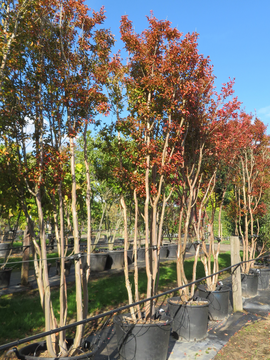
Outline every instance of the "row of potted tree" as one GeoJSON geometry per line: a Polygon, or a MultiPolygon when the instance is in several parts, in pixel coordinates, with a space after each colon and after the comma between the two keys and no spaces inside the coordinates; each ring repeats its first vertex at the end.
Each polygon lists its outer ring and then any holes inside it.
{"type": "MultiPolygon", "coordinates": [[[[222,237],[221,222],[222,207],[226,204],[235,222],[235,233],[242,237],[244,245],[244,260],[254,257],[259,226],[259,217],[264,211],[261,200],[268,185],[269,140],[265,127],[259,119],[242,111],[240,102],[233,95],[233,80],[224,85],[219,93],[215,90],[213,69],[209,59],[198,53],[198,33],[183,35],[167,21],[159,21],[152,15],[148,17],[149,27],[137,35],[127,15],[122,17],[120,28],[121,36],[129,61],[125,66],[119,54],[110,56],[114,40],[109,30],[97,28],[105,21],[104,8],[89,17],[88,10],[82,1],[30,1],[10,3],[1,9],[4,15],[3,37],[15,34],[5,41],[6,54],[1,59],[1,134],[5,142],[1,147],[1,169],[6,187],[1,194],[1,206],[19,208],[24,212],[34,250],[34,264],[41,304],[45,318],[45,332],[65,325],[67,321],[67,287],[65,271],[65,226],[72,222],[74,246],[77,321],[81,321],[88,316],[88,283],[90,278],[92,241],[91,199],[94,182],[92,178],[91,155],[88,151],[88,129],[98,113],[113,112],[116,122],[102,129],[100,134],[106,145],[107,167],[106,175],[117,195],[124,228],[125,280],[129,304],[140,300],[138,288],[139,278],[137,251],[134,252],[134,289],[131,288],[128,265],[129,231],[131,219],[133,224],[133,247],[137,250],[139,228],[143,229],[147,286],[146,297],[151,299],[157,292],[161,244],[167,211],[170,205],[177,220],[173,225],[177,230],[177,283],[179,287],[189,284],[184,269],[185,251],[190,237],[197,241],[192,281],[196,280],[196,267],[200,254],[207,276],[218,271],[218,258],[221,243],[214,243],[214,215],[219,210],[219,224],[218,235],[222,237]],[[48,207],[53,214],[58,254],[60,258],[60,309],[58,322],[52,304],[48,268],[45,229],[45,220],[48,207]],[[81,257],[77,196],[83,190],[87,217],[87,236],[85,256],[81,257]],[[40,232],[40,243],[35,236],[30,205],[35,200],[40,232]],[[83,161],[76,164],[76,146],[79,135],[83,161]],[[208,246],[205,237],[205,226],[210,234],[208,246]],[[14,25],[20,16],[19,33],[14,25]],[[85,186],[78,186],[82,177],[85,186]],[[30,141],[32,151],[26,152],[30,141]],[[248,233],[253,237],[250,247],[248,233]],[[65,210],[70,203],[70,213],[65,210]]],[[[65,331],[45,337],[48,354],[53,358],[70,355],[76,356],[82,344],[84,325],[78,325],[76,329],[72,350],[68,348],[65,331]]],[[[150,326],[157,321],[155,303],[150,300],[143,312],[131,308],[130,321],[133,325],[139,321],[150,326]]],[[[181,301],[189,303],[194,297],[195,285],[181,290],[181,301]]],[[[217,275],[207,280],[207,291],[216,291],[217,275]]]]}

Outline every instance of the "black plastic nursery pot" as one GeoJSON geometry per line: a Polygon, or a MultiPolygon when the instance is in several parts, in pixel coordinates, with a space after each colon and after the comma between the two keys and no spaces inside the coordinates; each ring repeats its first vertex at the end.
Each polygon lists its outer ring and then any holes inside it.
{"type": "Polygon", "coordinates": [[[186,244],[186,252],[189,252],[191,254],[195,254],[196,249],[195,245],[191,242],[190,242],[186,244]]]}
{"type": "Polygon", "coordinates": [[[255,271],[258,269],[260,270],[260,274],[258,276],[258,290],[265,290],[269,288],[270,272],[270,267],[258,267],[250,269],[255,271]]]}
{"type": "Polygon", "coordinates": [[[168,245],[168,259],[173,259],[177,258],[178,244],[172,244],[168,245]]]}
{"type": "Polygon", "coordinates": [[[241,276],[242,295],[244,297],[249,297],[256,296],[258,291],[258,283],[259,273],[247,274],[242,273],[241,276]]]}
{"type": "Polygon", "coordinates": [[[198,287],[199,293],[199,297],[209,300],[209,316],[210,320],[221,320],[228,316],[228,309],[230,293],[231,290],[229,286],[224,285],[218,288],[217,290],[213,291],[208,291],[205,285],[199,285],[198,287]]]}
{"type": "Polygon", "coordinates": [[[209,300],[205,299],[188,303],[182,303],[180,297],[173,297],[168,300],[168,310],[169,316],[171,316],[173,320],[172,330],[173,332],[172,334],[177,340],[190,342],[191,341],[198,341],[206,338],[208,329],[208,314],[209,300]]]}
{"type": "Polygon", "coordinates": [[[157,320],[148,324],[133,324],[123,320],[123,315],[116,315],[114,318],[114,325],[116,333],[120,360],[166,360],[167,357],[172,321],[170,317],[166,316],[161,320],[157,320]]]}
{"type": "Polygon", "coordinates": [[[142,248],[138,248],[137,251],[137,260],[140,261],[145,261],[145,249],[144,247],[142,248]]]}
{"type": "Polygon", "coordinates": [[[0,270],[0,288],[4,288],[9,286],[10,284],[10,280],[12,269],[13,268],[5,268],[0,270]]]}
{"type": "Polygon", "coordinates": [[[124,264],[124,250],[115,250],[113,251],[109,251],[108,254],[105,267],[107,269],[119,269],[123,268],[124,264]]]}
{"type": "Polygon", "coordinates": [[[129,249],[128,251],[127,249],[128,264],[129,265],[131,265],[132,264],[134,260],[133,253],[133,249],[129,249]]]}
{"type": "Polygon", "coordinates": [[[90,267],[91,271],[96,272],[100,272],[105,270],[108,254],[107,252],[102,252],[98,253],[91,253],[90,258],[90,267]]]}
{"type": "Polygon", "coordinates": [[[164,245],[160,247],[160,252],[159,257],[160,255],[160,259],[166,259],[168,256],[168,246],[164,245]]]}
{"type": "MultiPolygon", "coordinates": [[[[42,353],[46,351],[47,349],[46,341],[39,341],[41,342],[34,343],[15,351],[15,353],[18,359],[25,360],[35,360],[39,359],[44,360],[54,360],[58,359],[63,360],[78,360],[89,359],[93,359],[93,357],[90,352],[86,352],[81,354],[77,356],[65,357],[55,357],[57,358],[46,357],[42,356],[42,353]]],[[[68,347],[72,346],[73,342],[73,339],[67,339],[67,343],[68,347]]]]}
{"type": "MultiPolygon", "coordinates": [[[[64,267],[65,265],[65,274],[67,277],[70,273],[70,271],[72,264],[71,260],[65,260],[64,267]]],[[[59,275],[60,273],[60,260],[56,260],[56,275],[59,275]]]]}
{"type": "Polygon", "coordinates": [[[5,258],[8,254],[10,250],[11,244],[11,242],[3,242],[5,243],[0,243],[0,257],[5,258]]]}

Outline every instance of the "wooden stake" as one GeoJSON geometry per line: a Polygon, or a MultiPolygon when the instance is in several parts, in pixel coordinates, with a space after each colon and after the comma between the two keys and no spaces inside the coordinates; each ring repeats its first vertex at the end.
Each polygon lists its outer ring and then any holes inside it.
{"type": "MultiPolygon", "coordinates": [[[[240,265],[237,269],[233,268],[232,279],[232,286],[233,306],[233,310],[234,312],[239,311],[243,311],[242,295],[241,280],[241,272],[240,265]]],[[[230,237],[231,247],[231,265],[239,263],[241,261],[240,254],[240,250],[239,237],[237,236],[232,236],[230,237]]]]}

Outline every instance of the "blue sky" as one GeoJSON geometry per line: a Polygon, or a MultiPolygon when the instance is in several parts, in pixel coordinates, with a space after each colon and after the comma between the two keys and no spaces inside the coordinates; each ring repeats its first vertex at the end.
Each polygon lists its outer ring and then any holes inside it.
{"type": "Polygon", "coordinates": [[[140,33],[148,26],[146,16],[153,10],[154,16],[160,20],[165,19],[171,21],[173,27],[177,27],[183,34],[196,31],[199,35],[199,52],[205,56],[209,56],[214,67],[217,89],[231,78],[235,78],[235,94],[242,103],[246,111],[254,113],[268,126],[267,134],[270,134],[270,73],[269,69],[270,65],[270,0],[233,0],[191,0],[187,1],[179,0],[138,0],[134,1],[114,0],[86,0],[86,4],[91,8],[97,11],[104,4],[107,18],[103,27],[110,28],[117,41],[117,48],[123,48],[119,33],[120,20],[122,15],[128,15],[135,27],[135,32],[140,33]]]}

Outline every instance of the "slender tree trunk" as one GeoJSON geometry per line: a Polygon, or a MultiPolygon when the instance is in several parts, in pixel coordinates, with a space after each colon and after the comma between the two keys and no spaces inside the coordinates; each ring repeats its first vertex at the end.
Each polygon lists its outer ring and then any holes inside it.
{"type": "MultiPolygon", "coordinates": [[[[77,213],[76,206],[77,205],[76,200],[76,189],[75,166],[75,153],[74,148],[75,146],[73,137],[70,137],[70,157],[71,165],[72,187],[72,208],[73,226],[74,246],[74,250],[75,254],[80,254],[79,234],[77,213]]],[[[82,290],[82,286],[80,269],[81,261],[76,259],[75,264],[75,279],[76,293],[77,321],[83,320],[83,307],[82,290]]],[[[73,346],[75,350],[80,347],[83,334],[83,325],[76,326],[76,332],[73,346]]]]}
{"type": "MultiPolygon", "coordinates": [[[[146,298],[150,298],[152,294],[152,276],[150,260],[151,260],[150,253],[152,250],[149,246],[149,205],[150,201],[149,186],[149,175],[150,157],[151,156],[147,155],[146,162],[145,183],[145,188],[146,192],[144,210],[145,233],[145,259],[146,263],[147,285],[147,289],[146,298]]],[[[147,305],[146,308],[146,318],[148,318],[149,317],[151,305],[147,305]]],[[[150,246],[151,248],[151,244],[150,242],[150,246]]]]}
{"type": "Polygon", "coordinates": [[[21,274],[21,283],[22,285],[27,286],[28,284],[29,270],[29,266],[30,248],[30,234],[28,224],[24,232],[23,249],[22,263],[21,274]]]}
{"type": "MultiPolygon", "coordinates": [[[[195,256],[193,266],[192,283],[193,282],[196,280],[196,272],[198,260],[199,259],[200,245],[197,245],[195,251],[195,256]]],[[[194,283],[191,287],[190,293],[190,297],[193,297],[195,292],[195,285],[194,283]]]]}
{"type": "Polygon", "coordinates": [[[222,195],[222,197],[219,209],[218,220],[218,235],[222,240],[222,224],[221,219],[222,215],[222,211],[225,198],[226,192],[227,189],[224,189],[222,195]]]}
{"type": "MultiPolygon", "coordinates": [[[[135,295],[135,302],[137,302],[140,300],[138,284],[139,284],[138,264],[137,255],[137,250],[138,246],[137,242],[138,232],[138,213],[139,211],[138,206],[138,202],[136,189],[134,189],[134,194],[135,212],[134,231],[134,237],[133,248],[135,249],[134,254],[134,275],[135,295]]],[[[137,309],[138,319],[141,319],[141,314],[140,307],[138,304],[137,309]]]]}
{"type": "Polygon", "coordinates": [[[55,195],[53,194],[52,193],[51,198],[53,206],[53,210],[54,226],[55,237],[57,245],[57,250],[60,257],[61,257],[60,236],[59,238],[59,234],[58,219],[58,217],[56,203],[55,195]]]}
{"type": "MultiPolygon", "coordinates": [[[[65,245],[64,222],[64,211],[63,207],[62,186],[62,182],[60,182],[58,187],[59,205],[60,230],[60,237],[59,241],[60,253],[59,251],[60,259],[60,325],[61,327],[66,325],[67,315],[67,288],[65,272],[65,245]]],[[[61,350],[61,355],[66,356],[67,345],[66,342],[66,331],[61,331],[59,335],[59,343],[61,350]]]]}
{"type": "Polygon", "coordinates": [[[71,232],[72,230],[70,219],[69,212],[69,205],[68,200],[65,204],[64,210],[65,208],[65,213],[67,221],[67,223],[68,231],[71,232]]]}
{"type": "MultiPolygon", "coordinates": [[[[122,194],[120,200],[123,211],[124,219],[124,270],[126,287],[128,295],[129,304],[133,304],[133,299],[131,285],[129,280],[128,265],[128,259],[127,252],[129,243],[128,242],[128,232],[127,213],[127,209],[125,201],[123,196],[122,194]]],[[[135,314],[134,309],[132,306],[130,309],[131,312],[131,316],[134,322],[136,322],[136,318],[135,314]]]]}
{"type": "Polygon", "coordinates": [[[158,290],[159,280],[159,276],[160,258],[160,254],[162,242],[162,232],[164,220],[166,203],[167,203],[168,200],[172,193],[172,191],[171,191],[169,196],[167,199],[164,193],[163,196],[163,200],[161,213],[159,225],[158,229],[157,248],[157,268],[154,269],[154,274],[153,276],[155,280],[154,286],[155,290],[155,294],[156,294],[158,290]]]}
{"type": "Polygon", "coordinates": [[[90,173],[87,154],[87,143],[86,139],[87,129],[87,125],[85,125],[84,136],[84,158],[86,170],[87,190],[86,195],[87,217],[87,246],[86,263],[86,267],[83,271],[83,283],[84,305],[84,318],[86,318],[88,313],[88,288],[87,288],[90,275],[90,269],[91,247],[91,239],[92,235],[91,218],[91,192],[90,173]]]}

